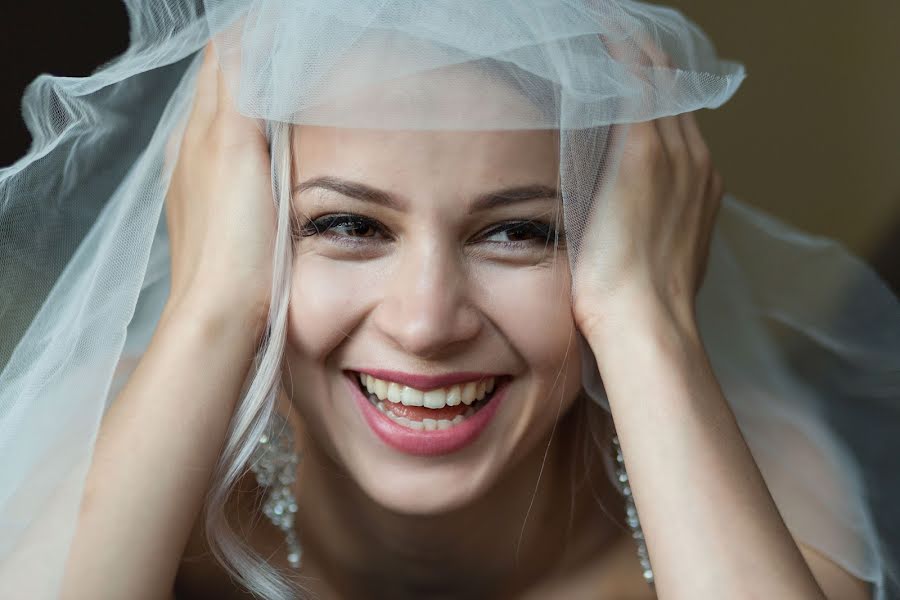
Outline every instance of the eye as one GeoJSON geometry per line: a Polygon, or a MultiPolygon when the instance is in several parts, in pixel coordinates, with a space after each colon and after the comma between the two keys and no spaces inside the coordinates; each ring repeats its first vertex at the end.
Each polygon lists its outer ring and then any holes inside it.
{"type": "Polygon", "coordinates": [[[483,233],[479,239],[486,242],[507,246],[542,245],[558,244],[562,243],[562,235],[553,224],[547,222],[529,221],[508,221],[492,227],[483,233]]]}
{"type": "Polygon", "coordinates": [[[307,237],[319,235],[340,238],[383,238],[388,237],[383,227],[376,221],[367,217],[351,213],[331,214],[306,221],[298,231],[298,237],[307,237]]]}

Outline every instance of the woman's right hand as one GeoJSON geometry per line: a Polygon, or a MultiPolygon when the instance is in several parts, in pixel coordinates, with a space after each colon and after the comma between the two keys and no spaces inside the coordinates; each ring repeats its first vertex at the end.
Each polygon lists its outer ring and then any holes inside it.
{"type": "Polygon", "coordinates": [[[253,357],[268,307],[275,218],[266,141],[253,122],[236,113],[213,54],[207,49],[197,82],[197,92],[166,200],[171,252],[172,286],[166,309],[147,348],[124,387],[103,418],[91,462],[63,586],[63,598],[157,598],[170,596],[185,548],[201,510],[253,357]]]}
{"type": "Polygon", "coordinates": [[[199,74],[195,99],[180,148],[165,204],[170,243],[172,283],[167,313],[185,306],[224,318],[239,318],[255,323],[264,322],[268,310],[272,275],[272,258],[276,216],[273,202],[268,144],[257,123],[237,113],[213,49],[207,45],[199,74]]]}

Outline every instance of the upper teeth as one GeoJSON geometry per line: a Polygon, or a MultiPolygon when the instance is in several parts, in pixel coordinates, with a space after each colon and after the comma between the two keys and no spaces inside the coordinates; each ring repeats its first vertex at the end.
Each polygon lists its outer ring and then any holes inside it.
{"type": "Polygon", "coordinates": [[[479,400],[494,389],[495,378],[491,377],[475,382],[469,382],[448,387],[434,389],[424,392],[420,390],[393,382],[378,379],[367,374],[359,373],[360,381],[370,394],[374,394],[380,400],[387,400],[394,403],[401,403],[408,406],[423,406],[429,408],[438,409],[447,406],[455,406],[460,404],[471,405],[474,401],[479,400]]]}

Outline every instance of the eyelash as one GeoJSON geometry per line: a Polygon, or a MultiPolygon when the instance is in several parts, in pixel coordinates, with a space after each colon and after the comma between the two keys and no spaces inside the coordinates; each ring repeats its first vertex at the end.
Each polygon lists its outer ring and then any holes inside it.
{"type": "Polygon", "coordinates": [[[552,223],[540,221],[524,220],[520,221],[508,221],[500,223],[492,227],[478,237],[483,238],[502,233],[506,233],[508,238],[513,233],[532,235],[526,240],[511,240],[500,242],[489,242],[507,247],[521,247],[525,245],[535,245],[539,244],[546,247],[552,244],[562,245],[563,241],[562,235],[552,223]]]}
{"type": "Polygon", "coordinates": [[[373,236],[343,235],[332,233],[339,227],[347,228],[357,231],[362,228],[368,228],[388,238],[387,231],[374,220],[363,216],[351,213],[341,213],[322,216],[315,219],[309,219],[299,228],[298,237],[309,237],[319,235],[329,235],[329,237],[351,238],[367,238],[373,236]]]}
{"type": "MultiPolygon", "coordinates": [[[[374,219],[353,213],[327,214],[315,219],[307,219],[296,232],[296,238],[312,237],[318,235],[326,236],[339,243],[350,245],[366,244],[377,235],[390,240],[390,233],[374,219]],[[353,235],[354,232],[371,231],[374,235],[353,235]],[[334,233],[339,229],[343,229],[345,233],[334,233]]],[[[545,247],[551,244],[564,245],[564,236],[552,223],[532,220],[512,220],[496,224],[478,235],[477,239],[481,240],[502,233],[532,235],[526,240],[513,240],[490,242],[489,243],[506,248],[521,248],[540,244],[545,247]]]]}

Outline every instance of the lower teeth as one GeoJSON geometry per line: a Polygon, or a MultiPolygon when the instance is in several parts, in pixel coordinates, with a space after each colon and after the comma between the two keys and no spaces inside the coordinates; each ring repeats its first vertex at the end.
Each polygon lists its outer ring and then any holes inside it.
{"type": "Polygon", "coordinates": [[[381,412],[397,423],[408,428],[420,431],[425,430],[429,431],[447,429],[460,423],[477,412],[486,402],[492,394],[488,394],[485,398],[476,401],[467,408],[465,412],[455,417],[451,420],[443,419],[438,420],[425,418],[421,421],[409,419],[405,417],[396,415],[386,406],[384,401],[379,400],[374,394],[368,394],[368,398],[373,405],[381,412]]]}

